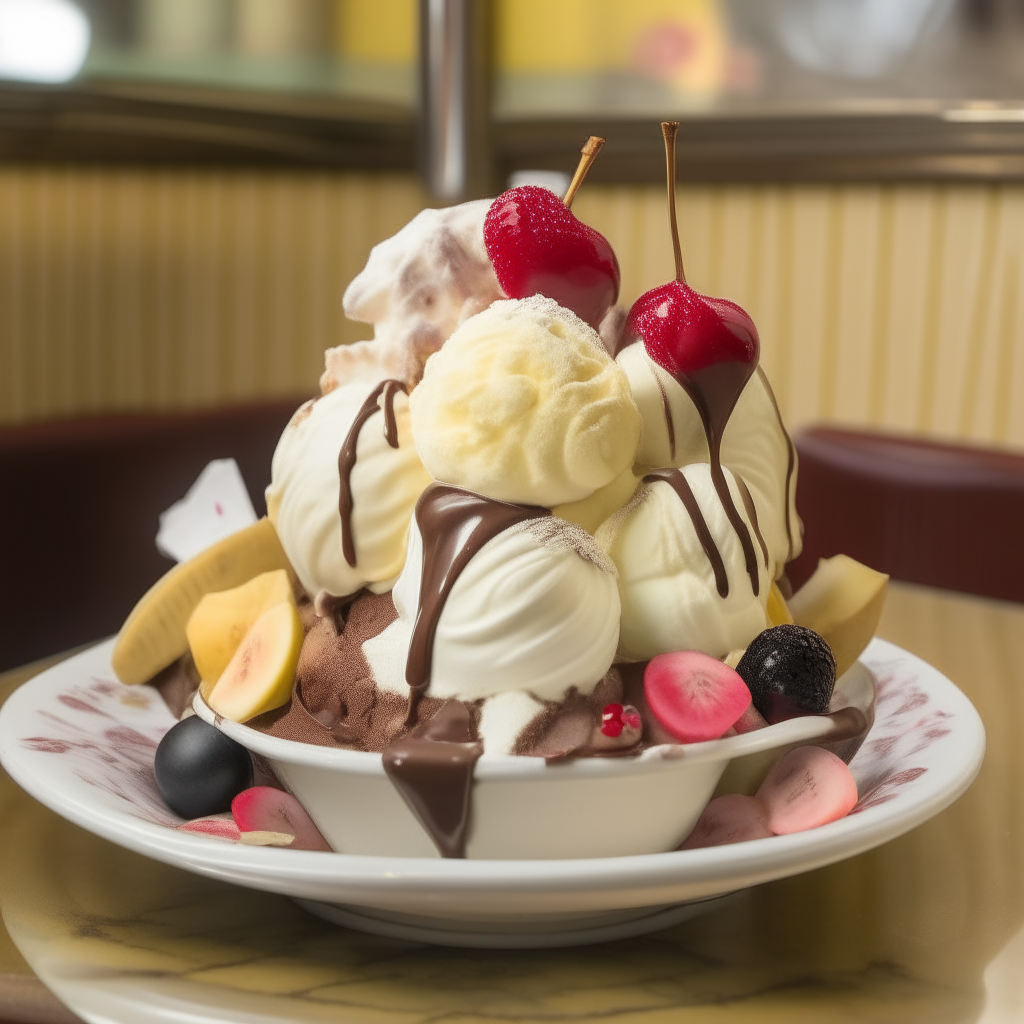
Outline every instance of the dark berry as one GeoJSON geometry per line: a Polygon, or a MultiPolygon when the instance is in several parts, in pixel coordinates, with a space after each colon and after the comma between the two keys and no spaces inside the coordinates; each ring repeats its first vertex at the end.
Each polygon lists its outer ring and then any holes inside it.
{"type": "Polygon", "coordinates": [[[154,769],[157,786],[168,807],[182,817],[189,819],[229,811],[234,797],[252,784],[252,763],[248,750],[197,716],[192,716],[174,725],[165,735],[156,750],[154,769]]]}
{"type": "Polygon", "coordinates": [[[831,649],[821,636],[809,628],[793,624],[782,624],[764,630],[750,643],[736,669],[750,690],[754,707],[770,723],[801,715],[826,713],[831,699],[836,679],[836,663],[831,649]]]}

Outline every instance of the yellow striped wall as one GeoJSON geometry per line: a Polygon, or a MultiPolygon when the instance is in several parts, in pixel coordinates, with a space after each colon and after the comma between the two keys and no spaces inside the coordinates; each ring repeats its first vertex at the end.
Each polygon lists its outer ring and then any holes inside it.
{"type": "MultiPolygon", "coordinates": [[[[0,422],[13,423],[98,411],[183,408],[305,392],[315,387],[324,347],[368,336],[368,328],[343,320],[339,296],[373,244],[402,225],[425,201],[413,179],[400,176],[285,172],[11,168],[0,169],[0,422]]],[[[733,186],[684,188],[678,200],[688,277],[697,288],[737,300],[749,309],[761,329],[763,358],[791,424],[828,420],[975,439],[1024,448],[1024,323],[1018,301],[1024,265],[1024,186],[857,186],[733,186]]],[[[624,300],[669,277],[672,267],[662,190],[654,187],[584,187],[573,209],[610,238],[622,263],[624,300]]]]}

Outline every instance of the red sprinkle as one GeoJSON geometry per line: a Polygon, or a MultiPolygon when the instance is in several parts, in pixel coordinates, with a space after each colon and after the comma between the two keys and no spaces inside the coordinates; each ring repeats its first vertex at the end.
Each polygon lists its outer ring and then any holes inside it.
{"type": "Polygon", "coordinates": [[[602,723],[600,730],[602,734],[611,737],[617,737],[621,734],[623,727],[623,705],[616,703],[610,703],[604,707],[602,715],[602,723]]]}

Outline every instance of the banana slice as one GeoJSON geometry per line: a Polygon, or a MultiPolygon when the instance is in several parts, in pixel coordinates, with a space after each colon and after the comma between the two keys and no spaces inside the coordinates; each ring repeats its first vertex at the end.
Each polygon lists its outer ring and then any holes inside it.
{"type": "Polygon", "coordinates": [[[263,611],[279,603],[295,603],[291,582],[286,571],[279,569],[271,572],[259,574],[240,586],[224,591],[208,593],[202,597],[188,621],[186,628],[187,641],[197,670],[203,682],[212,686],[218,680],[248,631],[263,611]]]}
{"type": "Polygon", "coordinates": [[[167,572],[141,598],[129,615],[119,633],[112,657],[112,666],[118,678],[126,684],[144,683],[184,654],[188,648],[185,625],[204,594],[234,588],[262,573],[278,569],[292,570],[269,519],[264,519],[228,537],[167,572]]]}
{"type": "Polygon", "coordinates": [[[813,575],[789,600],[788,606],[795,623],[813,629],[823,637],[832,649],[836,662],[837,678],[851,667],[870,641],[878,627],[884,604],[889,577],[868,567],[845,555],[837,555],[820,561],[813,575]]]}
{"type": "Polygon", "coordinates": [[[275,605],[262,613],[249,630],[208,697],[208,704],[215,712],[235,722],[244,722],[255,716],[282,706],[290,700],[297,665],[303,642],[303,628],[294,601],[275,605]]]}
{"type": "Polygon", "coordinates": [[[766,613],[770,626],[793,623],[794,619],[783,595],[777,584],[772,582],[767,600],[766,613]]]}

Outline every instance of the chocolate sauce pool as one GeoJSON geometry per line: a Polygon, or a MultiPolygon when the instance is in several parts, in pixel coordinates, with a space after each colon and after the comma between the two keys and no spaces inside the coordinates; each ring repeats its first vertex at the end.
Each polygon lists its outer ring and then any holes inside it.
{"type": "Polygon", "coordinates": [[[471,790],[474,767],[483,751],[468,706],[453,699],[447,702],[428,720],[407,735],[392,742],[383,753],[384,769],[392,783],[432,839],[442,856],[448,858],[464,858],[469,819],[471,790]]]}
{"type": "Polygon", "coordinates": [[[351,474],[357,460],[357,444],[363,427],[370,417],[382,410],[385,418],[385,439],[392,448],[399,448],[397,426],[394,409],[394,400],[397,392],[409,393],[403,381],[388,379],[380,382],[368,396],[356,414],[339,452],[338,460],[339,482],[339,514],[341,522],[343,555],[351,567],[356,567],[356,556],[351,521],[353,502],[351,490],[351,474]],[[378,401],[383,394],[383,402],[378,401]]]}

